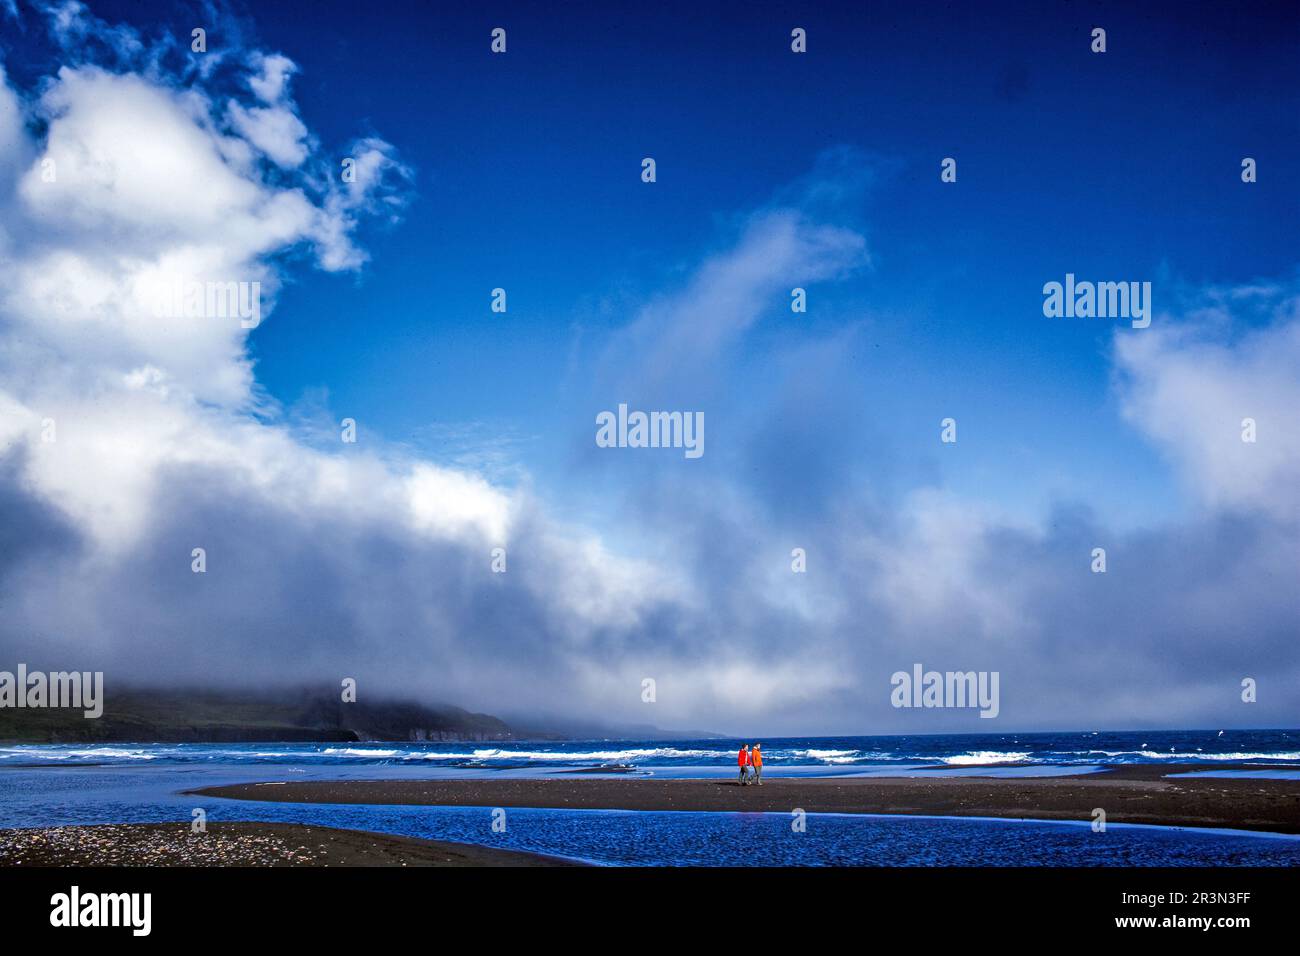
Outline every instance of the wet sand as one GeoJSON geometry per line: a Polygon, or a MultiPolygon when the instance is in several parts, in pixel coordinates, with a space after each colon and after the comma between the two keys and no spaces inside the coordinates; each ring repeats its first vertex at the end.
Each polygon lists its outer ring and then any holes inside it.
{"type": "MultiPolygon", "coordinates": [[[[1300,834],[1300,780],[1169,778],[1170,773],[1209,769],[1204,765],[1124,765],[1081,776],[1032,778],[954,777],[783,778],[769,767],[762,786],[742,787],[732,780],[675,780],[648,778],[580,779],[575,778],[268,782],[199,789],[192,793],[225,798],[275,802],[644,810],[733,811],[884,813],[1077,820],[1092,821],[1094,808],[1104,808],[1107,822],[1230,828],[1300,834]]],[[[1223,764],[1213,770],[1248,769],[1249,764],[1223,764]]]]}
{"type": "Polygon", "coordinates": [[[573,863],[552,857],[465,844],[304,825],[249,822],[208,823],[206,833],[193,834],[188,823],[95,825],[0,830],[0,866],[58,867],[63,866],[293,867],[506,867],[569,866],[573,863]]]}

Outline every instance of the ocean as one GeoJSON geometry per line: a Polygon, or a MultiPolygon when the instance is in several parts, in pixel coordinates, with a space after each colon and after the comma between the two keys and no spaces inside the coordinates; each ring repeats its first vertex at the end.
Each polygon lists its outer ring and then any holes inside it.
{"type": "MultiPolygon", "coordinates": [[[[1232,831],[1111,824],[1098,834],[1086,819],[1075,822],[809,813],[802,833],[792,826],[791,814],[508,809],[505,832],[494,832],[489,808],[280,804],[182,795],[186,789],[252,781],[609,774],[667,777],[720,777],[733,775],[737,740],[535,742],[483,745],[417,743],[0,745],[0,828],[100,823],[190,821],[192,809],[202,807],[208,819],[301,822],[528,850],[612,865],[1039,865],[1068,866],[1295,865],[1300,862],[1300,837],[1232,831]]],[[[1230,761],[1262,765],[1250,774],[1300,778],[1300,730],[1209,730],[890,737],[776,738],[762,741],[766,777],[989,773],[975,764],[1002,763],[998,775],[1034,776],[1094,772],[1102,763],[1195,764],[1205,774],[1230,761]]]]}

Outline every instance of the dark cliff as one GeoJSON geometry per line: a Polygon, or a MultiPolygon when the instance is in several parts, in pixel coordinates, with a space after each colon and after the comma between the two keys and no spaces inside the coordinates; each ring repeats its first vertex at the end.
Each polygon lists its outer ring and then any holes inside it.
{"type": "Polygon", "coordinates": [[[265,741],[295,742],[400,741],[490,741],[514,739],[513,730],[498,718],[447,705],[392,701],[341,702],[338,691],[239,692],[135,689],[106,693],[102,717],[87,720],[80,710],[0,707],[0,741],[36,743],[99,742],[242,742],[265,741]]]}

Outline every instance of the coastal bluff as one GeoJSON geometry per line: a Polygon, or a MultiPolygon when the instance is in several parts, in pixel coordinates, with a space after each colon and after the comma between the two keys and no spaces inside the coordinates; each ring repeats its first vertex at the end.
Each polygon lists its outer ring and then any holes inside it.
{"type": "Polygon", "coordinates": [[[515,740],[515,731],[499,718],[444,704],[425,704],[406,701],[360,701],[342,704],[336,693],[302,689],[285,692],[133,689],[106,695],[102,717],[86,720],[79,709],[0,709],[0,741],[20,743],[158,742],[163,743],[328,742],[486,742],[515,740]]]}

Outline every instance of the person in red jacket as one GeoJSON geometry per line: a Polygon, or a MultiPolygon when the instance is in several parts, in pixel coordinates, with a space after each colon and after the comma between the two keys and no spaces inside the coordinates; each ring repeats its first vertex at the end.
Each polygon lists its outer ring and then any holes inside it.
{"type": "Polygon", "coordinates": [[[742,745],[738,755],[739,777],[739,785],[746,785],[748,782],[748,770],[750,766],[750,754],[748,745],[742,745]]]}

